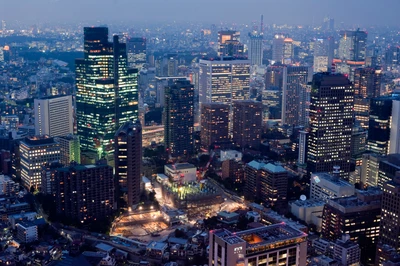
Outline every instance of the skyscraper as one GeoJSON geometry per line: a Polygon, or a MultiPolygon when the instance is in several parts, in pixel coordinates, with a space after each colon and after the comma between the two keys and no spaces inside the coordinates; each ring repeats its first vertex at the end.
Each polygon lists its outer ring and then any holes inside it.
{"type": "Polygon", "coordinates": [[[164,123],[165,128],[164,135],[165,148],[171,156],[175,157],[188,155],[193,153],[194,145],[193,139],[194,125],[194,87],[190,83],[190,81],[177,80],[165,89],[164,123]]]}
{"type": "Polygon", "coordinates": [[[382,75],[381,70],[376,70],[373,68],[356,68],[354,76],[354,83],[355,97],[364,98],[372,98],[379,97],[380,95],[381,79],[382,75]]]}
{"type": "Polygon", "coordinates": [[[282,63],[287,64],[292,64],[294,61],[294,48],[293,39],[291,38],[286,38],[284,39],[283,48],[283,58],[282,63]]]}
{"type": "Polygon", "coordinates": [[[73,124],[73,115],[72,100],[72,96],[51,96],[43,98],[34,100],[35,120],[35,135],[48,135],[53,137],[56,136],[63,136],[74,133],[73,124]]]}
{"type": "Polygon", "coordinates": [[[346,76],[339,74],[325,73],[314,74],[311,86],[310,117],[309,123],[310,131],[308,141],[308,148],[307,167],[309,173],[328,172],[332,172],[334,166],[339,166],[341,171],[340,175],[347,179],[350,171],[351,149],[351,140],[353,124],[353,112],[354,90],[352,85],[346,76]]]}
{"type": "Polygon", "coordinates": [[[339,59],[343,60],[354,61],[358,62],[361,61],[365,61],[366,57],[366,50],[367,32],[358,30],[356,31],[340,31],[341,38],[339,42],[339,49],[338,56],[339,54],[339,59]]]}
{"type": "Polygon", "coordinates": [[[229,30],[218,31],[218,56],[223,57],[240,57],[244,56],[244,46],[240,41],[240,33],[239,31],[229,30]]]}
{"type": "Polygon", "coordinates": [[[392,117],[393,103],[396,98],[392,97],[379,97],[371,100],[370,107],[369,123],[368,134],[367,149],[372,152],[383,155],[389,154],[389,143],[391,135],[392,117]]]}
{"type": "Polygon", "coordinates": [[[137,120],[138,116],[138,110],[137,69],[128,69],[127,62],[126,44],[119,43],[118,36],[114,36],[112,44],[108,40],[108,29],[104,27],[94,27],[92,28],[84,28],[84,59],[76,59],[76,82],[77,86],[76,99],[77,112],[78,132],[81,142],[81,148],[82,152],[90,157],[106,156],[111,155],[113,148],[114,134],[120,125],[131,120],[137,120]]]}
{"type": "Polygon", "coordinates": [[[249,98],[250,82],[250,60],[243,60],[225,59],[223,60],[200,60],[199,63],[200,67],[199,80],[199,100],[200,104],[204,103],[217,102],[232,104],[232,101],[239,100],[244,100],[249,98]]]}
{"type": "Polygon", "coordinates": [[[60,160],[60,153],[59,144],[53,140],[55,139],[47,136],[43,136],[41,137],[25,138],[20,144],[19,150],[21,163],[21,175],[22,183],[28,190],[32,187],[38,190],[41,186],[41,170],[42,165],[60,160]]]}
{"type": "Polygon", "coordinates": [[[65,166],[69,165],[72,161],[73,161],[79,164],[81,163],[80,156],[80,141],[78,136],[76,135],[71,135],[73,134],[65,136],[57,137],[54,139],[59,143],[60,151],[60,163],[65,166]]]}
{"type": "Polygon", "coordinates": [[[285,36],[281,34],[276,34],[274,37],[272,44],[272,61],[276,62],[283,63],[284,44],[285,36]]]}
{"type": "Polygon", "coordinates": [[[128,66],[134,68],[136,68],[140,70],[146,63],[146,38],[143,38],[133,37],[128,39],[127,46],[127,56],[128,66]]]}
{"type": "MultiPolygon", "coordinates": [[[[387,182],[383,187],[383,191],[381,213],[381,221],[379,235],[379,240],[378,245],[387,245],[395,249],[399,254],[400,250],[400,216],[399,205],[396,203],[400,201],[400,179],[398,173],[395,178],[391,181],[387,182]]],[[[378,247],[376,256],[377,264],[375,265],[381,265],[382,261],[379,260],[381,256],[379,246],[378,247]]]]}
{"type": "Polygon", "coordinates": [[[216,103],[204,103],[201,107],[201,128],[200,137],[203,148],[208,149],[211,145],[216,144],[226,143],[229,139],[229,120],[230,106],[226,104],[216,103]]]}
{"type": "Polygon", "coordinates": [[[325,37],[327,38],[322,38],[316,39],[314,46],[314,72],[327,72],[331,69],[332,61],[333,63],[334,51],[334,38],[332,37],[325,37]]]}
{"type": "Polygon", "coordinates": [[[253,32],[249,34],[250,41],[249,44],[249,58],[251,65],[258,65],[258,66],[262,65],[263,51],[262,47],[263,41],[263,36],[261,33],[253,32]]]}
{"type": "Polygon", "coordinates": [[[400,98],[397,98],[393,100],[392,105],[392,113],[390,129],[390,140],[389,138],[390,143],[389,148],[389,154],[396,154],[400,153],[400,98]]]}
{"type": "Polygon", "coordinates": [[[233,101],[233,140],[236,145],[242,148],[249,147],[258,148],[260,144],[261,139],[262,127],[262,119],[263,103],[251,100],[243,100],[241,101],[233,101]]]}
{"type": "Polygon", "coordinates": [[[142,175],[142,130],[139,120],[135,123],[130,121],[121,126],[115,135],[115,173],[118,184],[118,188],[116,188],[119,197],[121,196],[121,192],[127,192],[127,204],[128,208],[132,208],[139,203],[140,197],[140,186],[142,175]]]}
{"type": "Polygon", "coordinates": [[[307,85],[310,80],[311,82],[312,74],[311,68],[301,66],[297,67],[293,66],[284,67],[283,76],[282,110],[282,124],[289,125],[301,126],[305,126],[308,122],[308,116],[307,111],[309,103],[309,93],[307,85]]]}

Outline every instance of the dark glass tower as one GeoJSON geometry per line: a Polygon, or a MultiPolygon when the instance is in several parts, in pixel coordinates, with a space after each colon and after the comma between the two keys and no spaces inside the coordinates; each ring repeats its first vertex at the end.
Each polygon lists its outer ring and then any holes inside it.
{"type": "Polygon", "coordinates": [[[339,74],[323,73],[314,74],[311,86],[310,117],[309,123],[310,129],[308,144],[307,167],[309,173],[328,172],[332,172],[334,166],[340,166],[341,176],[348,180],[350,170],[351,148],[351,142],[353,123],[353,112],[354,90],[352,85],[346,76],[339,74]]]}
{"type": "Polygon", "coordinates": [[[164,137],[165,147],[168,153],[173,157],[183,156],[193,153],[194,145],[193,139],[194,125],[194,87],[188,80],[176,80],[173,84],[166,87],[165,92],[164,122],[165,128],[164,137]]]}
{"type": "Polygon", "coordinates": [[[77,88],[76,95],[78,134],[81,140],[81,149],[84,154],[94,159],[100,156],[106,156],[112,153],[114,137],[115,132],[122,124],[131,120],[137,120],[138,114],[137,69],[128,69],[127,62],[126,44],[119,43],[118,36],[114,36],[113,43],[108,41],[108,29],[104,27],[94,27],[90,28],[84,28],[84,59],[76,59],[76,84],[77,88]]]}

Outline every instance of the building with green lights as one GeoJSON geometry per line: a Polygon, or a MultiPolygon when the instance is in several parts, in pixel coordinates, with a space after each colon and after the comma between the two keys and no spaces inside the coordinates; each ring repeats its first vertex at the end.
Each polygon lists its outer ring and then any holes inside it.
{"type": "Polygon", "coordinates": [[[108,37],[108,28],[104,27],[86,27],[84,30],[84,58],[76,60],[76,105],[77,127],[81,145],[81,151],[84,156],[84,158],[94,160],[100,157],[112,158],[113,145],[115,132],[121,125],[131,120],[136,121],[138,118],[138,90],[137,85],[138,69],[128,69],[127,60],[126,44],[119,42],[118,36],[113,36],[113,42],[109,42],[108,37]]]}

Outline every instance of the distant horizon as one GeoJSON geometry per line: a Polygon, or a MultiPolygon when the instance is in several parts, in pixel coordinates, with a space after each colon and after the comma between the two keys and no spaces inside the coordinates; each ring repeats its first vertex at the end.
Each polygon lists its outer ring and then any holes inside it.
{"type": "Polygon", "coordinates": [[[18,21],[23,24],[36,24],[55,23],[64,24],[94,23],[98,21],[115,24],[119,22],[147,24],[170,23],[186,23],[190,22],[206,24],[207,23],[219,25],[220,23],[250,25],[253,21],[260,22],[260,16],[264,15],[264,24],[316,26],[321,25],[324,17],[332,17],[335,21],[335,25],[339,26],[342,22],[346,25],[353,25],[353,27],[388,26],[398,26],[397,11],[400,7],[400,0],[383,0],[379,2],[371,0],[336,0],[335,2],[322,0],[246,0],[245,2],[237,0],[145,0],[141,1],[119,0],[25,0],[16,0],[10,1],[0,0],[1,4],[0,15],[0,20],[4,20],[12,25],[18,21]]]}

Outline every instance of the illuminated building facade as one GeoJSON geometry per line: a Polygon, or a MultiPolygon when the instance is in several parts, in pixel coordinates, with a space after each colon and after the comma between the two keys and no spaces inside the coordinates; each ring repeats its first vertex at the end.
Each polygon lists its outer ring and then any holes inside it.
{"type": "Polygon", "coordinates": [[[56,169],[54,173],[55,190],[54,194],[56,202],[56,210],[58,215],[66,219],[78,222],[82,224],[105,221],[112,218],[114,209],[114,180],[112,167],[99,162],[97,165],[81,165],[74,163],[68,167],[56,169]]]}
{"type": "Polygon", "coordinates": [[[322,38],[316,39],[314,46],[314,59],[313,63],[314,67],[314,72],[318,73],[319,72],[326,72],[330,71],[333,60],[334,54],[334,38],[332,37],[328,37],[326,38],[322,38]]]}
{"type": "Polygon", "coordinates": [[[114,135],[119,126],[129,121],[138,119],[138,110],[137,69],[128,69],[127,55],[126,50],[126,44],[119,42],[118,36],[114,36],[112,44],[108,40],[108,29],[104,27],[95,27],[91,28],[84,28],[84,59],[76,59],[76,87],[77,85],[76,98],[77,120],[78,133],[81,143],[81,149],[84,154],[94,158],[102,156],[106,156],[111,159],[113,148],[114,135]]]}
{"type": "Polygon", "coordinates": [[[35,135],[39,136],[42,135],[48,135],[52,137],[63,136],[74,133],[73,124],[73,115],[72,100],[72,96],[52,96],[34,100],[35,120],[35,135]]]}
{"type": "Polygon", "coordinates": [[[58,137],[55,138],[56,142],[58,142],[60,147],[60,163],[65,166],[70,164],[73,161],[77,163],[81,163],[80,156],[80,141],[78,136],[70,134],[70,135],[58,137]]]}
{"type": "Polygon", "coordinates": [[[251,100],[243,100],[241,101],[233,101],[233,133],[233,142],[239,147],[259,147],[261,139],[262,127],[262,121],[263,103],[251,100]]]}
{"type": "Polygon", "coordinates": [[[199,63],[200,67],[199,80],[199,99],[200,105],[203,103],[218,102],[223,103],[232,104],[232,101],[239,100],[244,100],[249,98],[250,84],[250,60],[235,60],[232,58],[224,58],[224,60],[200,60],[199,63]]]}
{"type": "Polygon", "coordinates": [[[389,150],[391,131],[392,115],[393,103],[396,98],[394,97],[379,97],[371,100],[370,107],[369,125],[368,132],[368,136],[367,149],[372,152],[383,155],[389,154],[389,150]]]}
{"type": "Polygon", "coordinates": [[[364,98],[372,98],[379,97],[380,95],[381,80],[382,76],[381,70],[376,70],[373,68],[356,68],[354,75],[354,85],[355,97],[364,98]]]}
{"type": "Polygon", "coordinates": [[[115,150],[114,154],[115,158],[115,173],[118,184],[117,190],[118,192],[118,197],[125,192],[127,193],[127,202],[128,208],[132,208],[139,203],[140,197],[140,186],[142,175],[142,129],[139,121],[133,122],[130,121],[121,126],[121,128],[115,133],[115,150]]]}
{"type": "Polygon", "coordinates": [[[397,97],[397,98],[393,100],[392,107],[392,116],[391,120],[390,137],[389,154],[396,154],[400,153],[400,98],[397,97]]]}
{"type": "Polygon", "coordinates": [[[128,66],[132,68],[136,68],[140,70],[146,63],[146,38],[143,38],[133,37],[128,39],[127,44],[127,56],[128,66]]]}
{"type": "Polygon", "coordinates": [[[272,45],[272,61],[280,63],[283,63],[284,44],[285,36],[281,34],[276,34],[274,37],[272,45]]]}
{"type": "Polygon", "coordinates": [[[250,42],[249,49],[249,58],[251,65],[258,65],[258,66],[262,65],[263,53],[262,45],[263,43],[263,35],[259,33],[255,32],[251,32],[253,33],[249,33],[250,42]]]}
{"type": "Polygon", "coordinates": [[[194,149],[194,141],[193,137],[194,129],[194,88],[190,81],[184,80],[177,80],[171,85],[165,88],[165,103],[163,116],[165,129],[164,134],[164,141],[167,152],[173,157],[186,156],[193,153],[194,149]]]}
{"type": "Polygon", "coordinates": [[[204,149],[209,149],[211,145],[225,143],[229,141],[229,120],[230,106],[226,104],[216,103],[204,103],[201,107],[201,129],[200,136],[202,145],[204,149]]]}
{"type": "Polygon", "coordinates": [[[244,46],[240,41],[240,32],[232,30],[225,30],[223,31],[219,31],[218,34],[218,56],[223,57],[243,57],[244,55],[244,46]]]}
{"type": "Polygon", "coordinates": [[[354,92],[352,84],[345,75],[328,73],[320,73],[314,74],[311,86],[311,96],[309,116],[309,125],[310,129],[308,141],[308,150],[307,163],[308,173],[332,172],[334,166],[340,166],[341,177],[348,179],[350,170],[351,150],[351,140],[353,124],[353,114],[354,92]]]}
{"type": "Polygon", "coordinates": [[[366,50],[367,32],[358,30],[356,31],[341,31],[340,34],[341,37],[339,43],[339,52],[338,50],[339,59],[343,60],[356,61],[356,62],[361,61],[365,61],[366,57],[366,50]]]}
{"type": "Polygon", "coordinates": [[[233,233],[225,229],[214,230],[210,231],[209,244],[210,249],[209,254],[209,261],[208,265],[213,266],[229,266],[233,265],[242,266],[271,265],[294,266],[305,266],[307,255],[307,235],[304,233],[283,223],[233,233]]]}
{"type": "Polygon", "coordinates": [[[282,104],[282,124],[287,125],[301,126],[305,126],[308,122],[308,114],[307,110],[309,105],[309,90],[307,86],[308,82],[311,81],[312,76],[312,72],[310,67],[296,66],[288,66],[283,68],[283,81],[282,104]]]}
{"type": "MultiPolygon", "coordinates": [[[[395,249],[398,254],[400,251],[400,216],[398,204],[400,200],[400,179],[397,173],[396,177],[392,180],[384,184],[383,189],[382,203],[381,212],[381,219],[379,239],[379,245],[387,245],[395,249]]],[[[379,248],[377,250],[376,259],[378,263],[374,265],[381,265],[382,261],[381,260],[382,255],[379,248]]]]}
{"type": "Polygon", "coordinates": [[[47,136],[40,137],[26,138],[20,143],[19,149],[21,165],[21,174],[22,184],[29,190],[32,186],[36,189],[40,189],[41,185],[41,174],[42,166],[48,163],[60,160],[60,150],[59,145],[54,139],[47,136]]]}
{"type": "Polygon", "coordinates": [[[356,195],[352,196],[330,199],[324,207],[322,218],[322,223],[321,236],[327,239],[334,241],[341,238],[342,234],[344,233],[349,235],[351,240],[359,243],[362,251],[362,258],[368,258],[375,250],[379,235],[379,229],[381,218],[382,191],[377,188],[370,188],[367,190],[363,190],[357,191],[356,195]]]}

